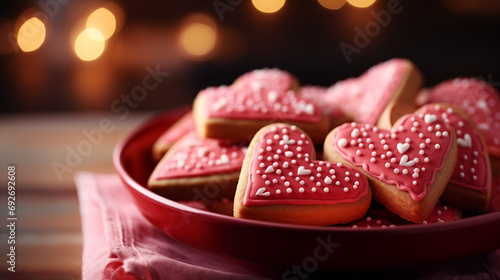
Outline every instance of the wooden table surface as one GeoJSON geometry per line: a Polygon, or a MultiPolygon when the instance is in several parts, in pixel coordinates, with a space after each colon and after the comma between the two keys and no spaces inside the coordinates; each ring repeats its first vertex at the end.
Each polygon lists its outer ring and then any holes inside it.
{"type": "Polygon", "coordinates": [[[123,136],[156,113],[135,113],[125,117],[101,113],[81,114],[21,115],[8,115],[0,116],[0,179],[0,218],[3,224],[8,224],[7,193],[7,169],[9,165],[16,165],[16,229],[15,233],[16,247],[15,253],[16,259],[15,273],[8,271],[8,239],[10,232],[6,225],[0,226],[0,279],[81,279],[82,239],[78,199],[73,177],[75,172],[82,171],[113,173],[112,154],[115,145],[123,136]]]}

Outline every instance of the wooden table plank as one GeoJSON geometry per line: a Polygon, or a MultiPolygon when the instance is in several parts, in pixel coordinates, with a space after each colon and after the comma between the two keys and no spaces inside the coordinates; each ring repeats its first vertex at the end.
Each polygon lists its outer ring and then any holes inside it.
{"type": "MultiPolygon", "coordinates": [[[[124,120],[110,114],[66,114],[44,115],[16,115],[0,117],[0,156],[2,172],[7,173],[7,166],[13,163],[16,167],[16,248],[16,273],[7,272],[8,263],[6,263],[8,246],[6,242],[9,235],[8,227],[0,226],[0,279],[81,279],[82,238],[78,199],[73,179],[74,173],[80,171],[115,173],[112,161],[112,150],[117,143],[123,136],[156,113],[132,114],[124,120]],[[67,162],[69,151],[81,149],[86,145],[90,148],[87,154],[80,154],[81,161],[71,166],[67,162]],[[54,168],[54,162],[58,162],[69,167],[70,170],[59,176],[54,168]],[[103,121],[113,126],[112,130],[104,131],[100,125],[103,121]]],[[[6,223],[8,209],[6,205],[8,188],[4,187],[0,192],[0,219],[6,223]]],[[[2,186],[6,186],[5,176],[0,176],[2,186]]]]}

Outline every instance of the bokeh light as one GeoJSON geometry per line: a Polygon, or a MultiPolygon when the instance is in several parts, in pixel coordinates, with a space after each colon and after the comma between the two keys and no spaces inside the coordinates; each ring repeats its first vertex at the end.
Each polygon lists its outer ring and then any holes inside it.
{"type": "Polygon", "coordinates": [[[92,13],[87,19],[86,24],[87,29],[92,28],[99,30],[102,35],[104,39],[108,39],[112,36],[115,31],[116,27],[116,20],[114,14],[106,8],[99,8],[92,13]]]}
{"type": "Polygon", "coordinates": [[[179,40],[182,49],[190,55],[197,57],[201,57],[207,55],[212,52],[215,47],[217,39],[217,31],[215,23],[209,17],[199,14],[189,16],[181,30],[179,40]]]}
{"type": "Polygon", "coordinates": [[[103,52],[105,47],[105,39],[101,32],[94,28],[87,28],[78,35],[75,41],[74,45],[74,49],[76,54],[81,60],[88,61],[94,60],[98,58],[103,52]]]}
{"type": "Polygon", "coordinates": [[[337,10],[344,6],[347,0],[318,0],[319,4],[325,8],[332,10],[337,10]]]}
{"type": "Polygon", "coordinates": [[[347,0],[348,3],[353,6],[359,8],[366,8],[371,6],[377,0],[347,0]]]}
{"type": "Polygon", "coordinates": [[[46,34],[46,29],[44,24],[39,18],[33,17],[27,20],[20,26],[17,37],[17,42],[21,50],[25,52],[31,52],[36,50],[42,45],[45,40],[46,34]]]}
{"type": "Polygon", "coordinates": [[[274,13],[280,10],[284,5],[286,1],[287,0],[252,0],[252,3],[257,10],[264,13],[274,13]]]}

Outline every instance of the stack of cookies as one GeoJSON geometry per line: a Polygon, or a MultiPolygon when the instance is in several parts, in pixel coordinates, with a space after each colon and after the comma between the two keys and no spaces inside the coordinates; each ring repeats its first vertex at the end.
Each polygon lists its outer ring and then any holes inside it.
{"type": "Polygon", "coordinates": [[[233,84],[207,88],[199,92],[194,101],[193,109],[160,136],[152,148],[152,156],[158,163],[147,184],[150,190],[175,201],[201,201],[208,210],[241,218],[305,225],[349,225],[353,227],[384,227],[413,223],[431,223],[455,220],[467,215],[500,210],[499,197],[500,146],[500,96],[492,86],[481,80],[473,78],[457,78],[428,89],[423,89],[423,75],[410,60],[395,58],[372,67],[360,76],[335,83],[331,87],[301,86],[297,78],[288,72],[275,69],[254,70],[237,77],[233,84]]]}

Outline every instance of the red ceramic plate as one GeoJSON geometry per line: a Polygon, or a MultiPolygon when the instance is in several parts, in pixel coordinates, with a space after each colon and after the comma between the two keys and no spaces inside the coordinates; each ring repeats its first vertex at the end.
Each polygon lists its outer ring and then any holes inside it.
{"type": "Polygon", "coordinates": [[[157,137],[178,119],[188,109],[185,108],[157,116],[134,131],[118,144],[114,153],[114,162],[118,173],[132,194],[139,209],[150,222],[168,235],[184,243],[199,249],[232,258],[241,262],[283,269],[291,269],[292,265],[307,268],[334,270],[358,270],[406,268],[444,263],[485,253],[500,248],[500,212],[485,214],[445,223],[422,225],[408,225],[389,228],[355,229],[348,227],[337,227],[300,226],[240,219],[190,207],[157,195],[146,188],[147,179],[155,164],[151,158],[150,148],[157,137]]]}

